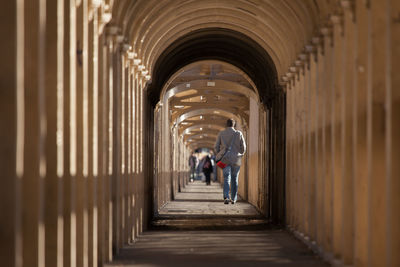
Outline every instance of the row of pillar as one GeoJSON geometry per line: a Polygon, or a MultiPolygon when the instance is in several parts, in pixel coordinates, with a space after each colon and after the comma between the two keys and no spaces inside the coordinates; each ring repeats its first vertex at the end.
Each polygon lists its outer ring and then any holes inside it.
{"type": "Polygon", "coordinates": [[[154,184],[154,192],[153,199],[155,216],[157,214],[158,210],[162,208],[167,202],[173,200],[177,192],[178,192],[185,187],[189,180],[189,168],[188,161],[191,154],[190,148],[185,145],[182,138],[179,135],[178,125],[171,126],[170,119],[169,101],[167,97],[164,97],[156,107],[154,113],[154,136],[155,140],[154,149],[154,166],[155,166],[153,174],[154,184]],[[170,155],[169,157],[165,155],[170,155]]]}
{"type": "Polygon", "coordinates": [[[400,2],[395,0],[379,1],[341,1],[341,8],[321,29],[321,34],[315,37],[284,78],[287,95],[287,153],[286,210],[288,226],[330,261],[353,266],[400,266],[400,229],[400,170],[397,162],[400,158],[400,76],[396,74],[400,69],[399,59],[400,55],[400,2]]]}
{"type": "Polygon", "coordinates": [[[146,119],[144,89],[147,78],[140,72],[117,35],[105,28],[111,17],[110,12],[112,1],[65,0],[49,1],[26,1],[20,0],[2,7],[1,26],[8,37],[1,45],[3,64],[1,75],[2,86],[1,99],[1,159],[2,181],[0,199],[2,215],[0,219],[2,266],[98,266],[111,260],[113,256],[122,246],[133,241],[147,223],[148,202],[147,197],[149,184],[145,179],[144,137],[146,133],[143,123],[146,119]]]}

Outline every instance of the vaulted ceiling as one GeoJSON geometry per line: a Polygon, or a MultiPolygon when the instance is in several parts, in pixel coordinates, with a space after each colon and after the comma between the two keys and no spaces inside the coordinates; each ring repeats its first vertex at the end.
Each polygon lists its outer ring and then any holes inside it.
{"type": "Polygon", "coordinates": [[[268,108],[279,88],[279,81],[311,39],[337,3],[335,0],[170,0],[108,0],[112,15],[111,25],[117,27],[118,33],[131,48],[135,58],[139,63],[142,71],[148,73],[150,80],[146,88],[150,102],[154,107],[161,97],[167,98],[171,112],[171,123],[178,123],[179,132],[187,144],[193,146],[200,145],[209,146],[215,139],[217,132],[223,127],[227,117],[236,117],[244,124],[248,124],[249,108],[249,99],[252,97],[268,108]]]}
{"type": "Polygon", "coordinates": [[[227,63],[213,60],[201,61],[186,66],[177,72],[169,81],[165,86],[163,95],[167,102],[170,112],[170,119],[171,125],[177,125],[178,129],[178,134],[182,137],[184,142],[193,149],[200,147],[212,148],[215,142],[218,132],[223,129],[228,118],[235,118],[241,126],[246,126],[249,122],[249,99],[252,98],[258,101],[258,96],[253,83],[249,77],[239,69],[227,63]]]}
{"type": "Polygon", "coordinates": [[[188,33],[201,29],[210,28],[223,28],[244,34],[259,44],[271,57],[276,67],[278,74],[284,73],[300,51],[309,41],[321,20],[326,19],[327,15],[335,1],[331,0],[320,1],[312,0],[200,0],[114,0],[112,24],[120,26],[121,32],[132,46],[134,51],[151,73],[156,61],[163,51],[175,41],[188,33]]]}

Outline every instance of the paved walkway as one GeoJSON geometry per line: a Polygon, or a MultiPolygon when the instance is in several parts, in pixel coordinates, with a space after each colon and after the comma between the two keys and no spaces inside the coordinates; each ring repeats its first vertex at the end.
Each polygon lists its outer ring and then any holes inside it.
{"type": "Polygon", "coordinates": [[[227,266],[232,267],[245,266],[329,266],[320,260],[300,242],[284,230],[270,227],[266,221],[253,206],[243,201],[239,201],[235,204],[224,205],[222,199],[222,188],[218,183],[207,186],[203,183],[195,181],[178,194],[175,200],[165,205],[153,223],[153,229],[143,233],[135,244],[123,248],[114,262],[105,266],[145,266],[149,267],[164,266],[182,266],[196,267],[227,266]]]}
{"type": "Polygon", "coordinates": [[[228,205],[223,203],[223,195],[221,185],[218,183],[213,183],[209,186],[206,186],[204,182],[196,181],[191,183],[175,196],[175,201],[170,202],[166,205],[163,208],[159,213],[160,217],[171,216],[187,216],[194,217],[198,216],[205,217],[215,216],[246,217],[258,217],[260,216],[259,212],[255,208],[255,207],[240,199],[234,204],[230,204],[228,205]]]}

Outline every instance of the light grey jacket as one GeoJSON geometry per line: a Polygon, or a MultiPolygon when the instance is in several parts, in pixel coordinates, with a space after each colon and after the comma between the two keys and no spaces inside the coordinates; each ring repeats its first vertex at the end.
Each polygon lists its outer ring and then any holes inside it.
{"type": "Polygon", "coordinates": [[[243,135],[240,131],[236,130],[232,127],[227,127],[227,128],[219,133],[214,147],[216,154],[216,160],[220,160],[221,158],[224,154],[226,150],[230,145],[232,141],[232,138],[236,137],[235,138],[231,148],[231,151],[237,154],[237,158],[235,162],[232,162],[229,164],[241,166],[241,159],[243,156],[246,150],[246,146],[245,141],[243,135]]]}

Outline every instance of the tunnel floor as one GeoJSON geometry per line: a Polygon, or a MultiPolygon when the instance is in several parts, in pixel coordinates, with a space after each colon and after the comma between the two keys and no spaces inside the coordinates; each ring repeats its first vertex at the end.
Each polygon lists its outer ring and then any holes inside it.
{"type": "Polygon", "coordinates": [[[104,266],[146,266],[150,267],[163,266],[231,266],[330,266],[321,260],[301,242],[296,239],[285,230],[271,226],[252,205],[240,199],[236,204],[223,204],[222,197],[222,186],[218,183],[214,183],[210,186],[206,186],[204,182],[195,181],[184,188],[175,196],[175,200],[168,203],[161,209],[158,215],[153,221],[150,229],[139,236],[134,244],[124,247],[112,263],[107,264],[104,266]]]}

